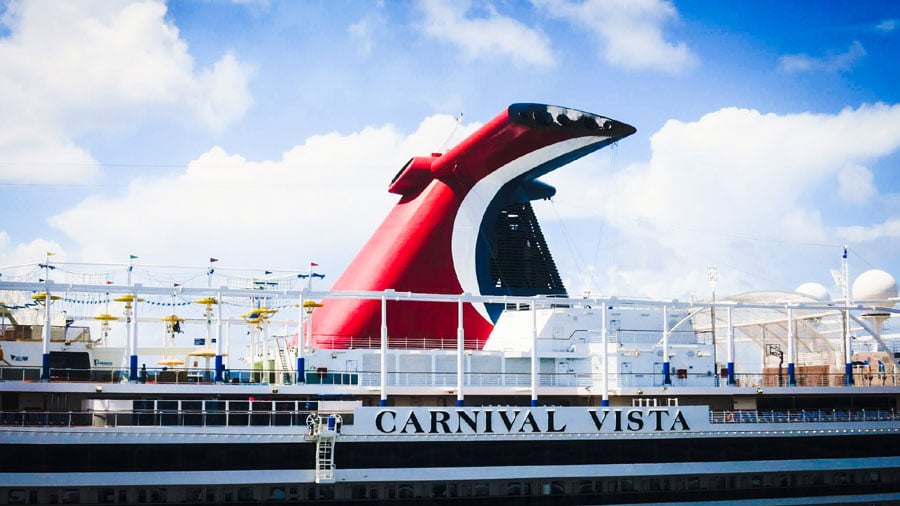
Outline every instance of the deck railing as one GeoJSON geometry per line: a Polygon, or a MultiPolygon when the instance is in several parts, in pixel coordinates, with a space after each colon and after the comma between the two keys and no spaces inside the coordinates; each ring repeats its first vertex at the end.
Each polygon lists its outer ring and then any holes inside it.
{"type": "MultiPolygon", "coordinates": [[[[317,412],[305,409],[282,410],[262,409],[245,410],[133,409],[134,410],[49,412],[39,411],[0,411],[0,427],[157,427],[179,426],[206,427],[245,426],[264,427],[302,427],[308,431],[309,416],[317,412]]],[[[874,409],[870,410],[784,410],[762,411],[752,410],[710,411],[710,422],[714,424],[787,424],[900,422],[900,414],[893,410],[874,409]]],[[[342,415],[345,423],[352,424],[352,414],[347,413],[342,415]]]]}
{"type": "MultiPolygon", "coordinates": [[[[735,374],[735,384],[729,385],[726,378],[704,373],[687,373],[673,372],[670,376],[670,384],[666,384],[660,371],[649,372],[609,373],[609,388],[690,387],[749,387],[765,389],[775,387],[868,387],[897,386],[898,380],[892,375],[854,376],[854,385],[847,385],[844,374],[824,374],[796,375],[796,384],[788,384],[788,376],[766,373],[735,374]]],[[[236,385],[259,384],[289,385],[294,384],[380,387],[381,376],[378,370],[343,370],[325,369],[307,370],[301,379],[295,371],[267,371],[239,369],[226,370],[223,383],[236,385]]],[[[189,369],[149,368],[140,372],[137,382],[150,384],[191,385],[214,382],[215,371],[205,369],[189,369]]],[[[125,369],[98,368],[90,369],[62,369],[52,368],[50,382],[91,382],[101,384],[129,382],[129,371],[125,369]]],[[[455,387],[457,383],[457,372],[415,371],[392,371],[387,374],[388,386],[419,387],[455,387]]],[[[470,387],[527,387],[531,385],[530,372],[483,372],[465,371],[464,385],[470,387]]],[[[603,383],[600,373],[538,373],[539,387],[587,387],[603,383]]],[[[19,381],[40,382],[41,369],[37,367],[0,367],[0,381],[14,382],[19,381]]]]}
{"type": "Polygon", "coordinates": [[[715,423],[722,423],[726,424],[737,423],[750,424],[777,423],[800,423],[835,422],[839,423],[854,422],[871,422],[900,421],[900,414],[892,410],[877,409],[843,410],[784,410],[762,411],[754,410],[710,411],[710,422],[715,423]]]}

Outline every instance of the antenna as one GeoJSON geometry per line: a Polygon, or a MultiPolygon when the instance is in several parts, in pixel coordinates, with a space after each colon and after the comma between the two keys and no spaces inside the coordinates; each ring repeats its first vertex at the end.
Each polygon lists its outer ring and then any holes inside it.
{"type": "Polygon", "coordinates": [[[457,130],[460,125],[463,118],[463,114],[462,112],[458,114],[456,119],[456,123],[448,136],[438,149],[438,152],[442,153],[446,151],[448,145],[452,139],[457,130]]]}

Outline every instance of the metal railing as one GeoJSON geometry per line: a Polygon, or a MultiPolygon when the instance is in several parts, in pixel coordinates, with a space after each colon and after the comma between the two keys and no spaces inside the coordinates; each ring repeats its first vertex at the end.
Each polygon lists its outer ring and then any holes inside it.
{"type": "MultiPolygon", "coordinates": [[[[179,426],[202,427],[250,426],[267,427],[283,426],[308,428],[309,415],[318,412],[306,410],[206,410],[170,409],[135,409],[131,410],[49,412],[41,411],[0,411],[0,426],[39,427],[158,427],[179,426]]],[[[900,422],[900,414],[892,410],[878,409],[862,410],[775,410],[771,411],[741,410],[710,411],[709,418],[712,424],[773,424],[873,422],[900,422]]],[[[342,414],[345,422],[352,423],[352,414],[342,414]]]]}
{"type": "MultiPolygon", "coordinates": [[[[845,374],[795,374],[795,384],[789,384],[787,375],[751,373],[735,375],[735,384],[728,384],[727,378],[708,373],[692,373],[673,371],[670,375],[670,383],[666,384],[661,370],[650,372],[609,372],[610,388],[685,387],[750,387],[763,389],[774,387],[839,387],[852,386],[857,388],[897,386],[893,375],[855,375],[853,385],[846,385],[845,374]]],[[[269,384],[296,384],[380,387],[381,377],[379,370],[339,370],[322,368],[305,371],[302,379],[293,371],[229,369],[224,372],[223,383],[236,385],[269,384]]],[[[208,369],[192,369],[148,368],[139,371],[137,383],[179,385],[211,384],[215,379],[215,371],[208,369]]],[[[52,368],[50,374],[50,382],[89,382],[104,384],[129,382],[129,369],[96,368],[92,369],[62,369],[52,368]]],[[[422,387],[456,387],[457,373],[429,371],[390,371],[387,376],[389,386],[422,387]]],[[[471,387],[527,387],[532,383],[529,372],[483,372],[465,371],[463,385],[471,387]]],[[[602,373],[545,373],[538,373],[538,384],[542,387],[586,387],[602,384],[602,373]]],[[[0,367],[0,381],[15,382],[39,382],[41,374],[41,367],[0,367]]]]}
{"type": "Polygon", "coordinates": [[[831,410],[776,410],[770,411],[748,410],[740,410],[710,411],[710,422],[723,424],[738,423],[746,424],[791,423],[816,423],[827,422],[831,423],[900,421],[900,414],[892,410],[879,409],[841,410],[833,409],[831,410]]]}
{"type": "Polygon", "coordinates": [[[7,411],[0,412],[0,426],[41,427],[125,427],[181,426],[202,427],[245,426],[288,426],[307,427],[307,418],[313,411],[262,411],[242,410],[238,411],[144,410],[120,410],[116,411],[51,412],[18,411],[14,412],[7,411]]]}

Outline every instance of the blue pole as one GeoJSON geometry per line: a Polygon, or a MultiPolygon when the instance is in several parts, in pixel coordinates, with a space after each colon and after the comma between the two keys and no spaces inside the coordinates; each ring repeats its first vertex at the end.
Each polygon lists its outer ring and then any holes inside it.
{"type": "Polygon", "coordinates": [[[42,360],[42,372],[41,379],[45,381],[49,381],[50,377],[50,353],[44,353],[42,360]]]}
{"type": "Polygon", "coordinates": [[[735,379],[734,364],[733,362],[727,362],[727,385],[735,385],[736,383],[735,379]]]}
{"type": "Polygon", "coordinates": [[[788,381],[788,386],[796,386],[795,367],[795,363],[788,363],[787,369],[788,381]]]}
{"type": "Polygon", "coordinates": [[[215,355],[215,383],[221,383],[225,380],[223,376],[224,370],[223,355],[215,355]]]}
{"type": "Polygon", "coordinates": [[[297,357],[297,376],[296,383],[301,384],[305,383],[305,357],[297,357]]]}
{"type": "Polygon", "coordinates": [[[845,366],[846,385],[854,385],[854,383],[852,363],[847,363],[845,366]]]}
{"type": "Polygon", "coordinates": [[[129,375],[129,379],[131,382],[135,382],[139,381],[138,370],[138,355],[130,355],[129,375]]]}
{"type": "Polygon", "coordinates": [[[670,372],[670,363],[667,361],[662,363],[663,382],[664,385],[670,385],[672,384],[670,372]]]}

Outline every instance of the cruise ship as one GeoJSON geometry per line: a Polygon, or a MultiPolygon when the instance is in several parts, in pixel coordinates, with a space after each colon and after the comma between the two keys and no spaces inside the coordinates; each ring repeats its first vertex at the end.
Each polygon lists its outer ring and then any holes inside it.
{"type": "Polygon", "coordinates": [[[792,291],[765,291],[683,301],[568,294],[530,203],[556,194],[539,177],[633,134],[634,127],[602,116],[565,107],[515,103],[450,150],[412,158],[388,184],[399,201],[338,280],[326,291],[312,289],[317,264],[290,271],[254,271],[221,266],[214,257],[190,275],[136,262],[102,266],[55,262],[51,255],[30,267],[0,268],[0,504],[569,504],[900,504],[900,429],[897,338],[892,325],[898,286],[890,273],[871,269],[850,280],[846,249],[835,278],[843,292],[833,299],[821,284],[807,283],[792,291]]]}

